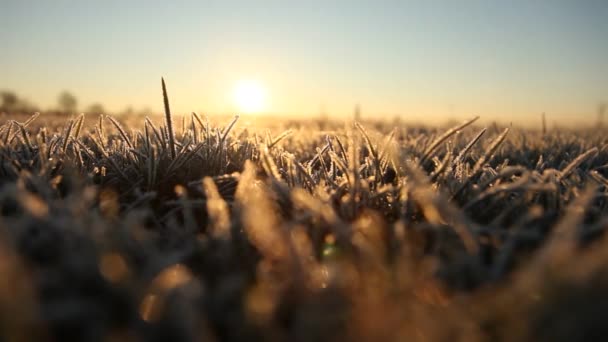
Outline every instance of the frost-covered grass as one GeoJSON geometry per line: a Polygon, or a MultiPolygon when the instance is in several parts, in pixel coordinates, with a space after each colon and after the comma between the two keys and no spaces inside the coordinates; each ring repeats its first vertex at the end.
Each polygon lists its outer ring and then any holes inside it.
{"type": "Polygon", "coordinates": [[[40,115],[29,120],[6,120],[0,128],[0,332],[6,341],[241,340],[295,341],[348,340],[494,341],[505,340],[583,341],[605,339],[608,334],[604,316],[608,310],[608,243],[603,233],[608,227],[608,139],[603,131],[530,130],[478,126],[474,119],[450,129],[377,123],[291,122],[284,132],[239,127],[238,117],[217,126],[195,113],[180,122],[167,113],[165,120],[154,118],[135,123],[107,116],[70,118],[63,122],[40,115]]]}

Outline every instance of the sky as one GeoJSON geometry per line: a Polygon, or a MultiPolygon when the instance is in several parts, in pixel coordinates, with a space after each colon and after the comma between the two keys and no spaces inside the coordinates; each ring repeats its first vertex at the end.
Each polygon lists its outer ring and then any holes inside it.
{"type": "Polygon", "coordinates": [[[167,82],[173,113],[188,113],[194,111],[223,114],[239,112],[238,103],[233,97],[234,88],[241,80],[253,80],[266,90],[265,113],[313,116],[323,112],[331,116],[352,115],[354,106],[359,103],[363,117],[400,116],[416,120],[462,118],[478,115],[483,118],[517,122],[539,117],[545,111],[549,119],[566,121],[595,119],[598,103],[608,100],[608,0],[418,1],[228,1],[174,1],[0,0],[0,89],[9,89],[45,108],[56,106],[58,93],[65,89],[76,95],[82,108],[94,102],[102,102],[108,111],[120,111],[128,106],[160,112],[162,108],[160,81],[162,75],[167,82]]]}

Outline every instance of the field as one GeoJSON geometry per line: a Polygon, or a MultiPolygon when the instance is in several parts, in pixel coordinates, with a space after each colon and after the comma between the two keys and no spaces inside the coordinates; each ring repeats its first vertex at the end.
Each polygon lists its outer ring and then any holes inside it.
{"type": "Polygon", "coordinates": [[[164,118],[114,118],[110,116],[3,116],[0,133],[0,333],[4,341],[208,341],[382,341],[590,341],[608,337],[605,315],[608,310],[608,243],[603,233],[608,227],[608,139],[601,129],[570,130],[541,127],[536,130],[478,124],[474,118],[451,127],[416,127],[397,122],[286,121],[265,129],[243,124],[238,118],[225,120],[196,115],[172,117],[168,110],[164,118]]]}

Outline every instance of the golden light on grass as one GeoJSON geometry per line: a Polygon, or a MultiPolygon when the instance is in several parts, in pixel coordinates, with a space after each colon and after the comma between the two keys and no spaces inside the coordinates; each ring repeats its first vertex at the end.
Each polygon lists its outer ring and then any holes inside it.
{"type": "Polygon", "coordinates": [[[192,277],[191,273],[187,267],[181,264],[176,264],[165,269],[160,273],[156,277],[152,283],[155,289],[166,291],[183,285],[190,281],[192,277]]]}
{"type": "Polygon", "coordinates": [[[141,318],[146,322],[154,322],[158,320],[162,314],[164,304],[160,297],[160,296],[154,294],[150,294],[145,297],[140,305],[139,309],[141,318]]]}
{"type": "Polygon", "coordinates": [[[22,206],[33,216],[38,218],[42,218],[47,216],[49,211],[48,205],[39,197],[28,193],[24,193],[19,196],[21,201],[22,206]]]}
{"type": "Polygon", "coordinates": [[[164,269],[153,279],[147,292],[139,306],[140,317],[147,322],[156,322],[162,315],[166,305],[167,295],[174,289],[185,285],[191,281],[192,275],[189,269],[185,266],[181,264],[174,264],[164,269]]]}
{"type": "Polygon", "coordinates": [[[238,110],[242,113],[251,114],[260,112],[266,110],[267,92],[266,88],[258,81],[254,80],[240,80],[235,85],[233,91],[233,100],[238,110]]]}
{"type": "Polygon", "coordinates": [[[127,277],[129,273],[129,269],[124,259],[120,254],[116,253],[107,253],[102,256],[99,263],[99,267],[100,271],[104,278],[113,283],[117,283],[122,281],[127,277]]]}

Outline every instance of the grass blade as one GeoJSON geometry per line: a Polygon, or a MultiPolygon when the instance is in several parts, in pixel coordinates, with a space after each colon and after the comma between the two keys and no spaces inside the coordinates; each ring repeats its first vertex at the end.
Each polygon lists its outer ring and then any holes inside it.
{"type": "Polygon", "coordinates": [[[110,121],[117,129],[122,138],[129,147],[129,148],[133,149],[134,147],[126,133],[122,127],[113,117],[109,116],[108,117],[108,118],[110,121]]]}
{"type": "Polygon", "coordinates": [[[477,116],[459,125],[452,128],[447,131],[442,135],[435,140],[425,151],[419,163],[421,166],[428,159],[435,150],[438,147],[446,140],[450,137],[464,128],[470,125],[479,119],[479,116],[477,116]]]}
{"type": "Polygon", "coordinates": [[[172,159],[176,159],[176,153],[175,140],[173,128],[171,112],[170,109],[168,96],[165,83],[164,78],[161,78],[162,90],[163,94],[163,98],[165,113],[166,127],[167,125],[168,133],[169,147],[172,159]]]}

